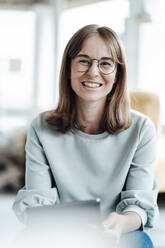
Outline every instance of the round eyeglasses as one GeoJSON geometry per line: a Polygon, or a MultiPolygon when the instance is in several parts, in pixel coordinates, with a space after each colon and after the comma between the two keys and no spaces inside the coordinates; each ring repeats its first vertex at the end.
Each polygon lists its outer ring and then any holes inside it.
{"type": "Polygon", "coordinates": [[[86,55],[79,55],[75,57],[74,60],[77,72],[87,72],[91,66],[92,65],[92,61],[97,61],[97,65],[100,72],[106,75],[110,74],[114,72],[116,67],[116,62],[114,62],[112,58],[106,57],[102,58],[98,60],[99,59],[92,59],[86,55]]]}

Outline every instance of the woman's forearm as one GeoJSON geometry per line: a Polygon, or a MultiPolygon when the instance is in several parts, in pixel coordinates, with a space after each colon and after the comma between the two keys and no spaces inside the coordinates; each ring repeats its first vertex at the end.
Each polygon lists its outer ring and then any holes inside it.
{"type": "Polygon", "coordinates": [[[133,231],[140,229],[141,225],[142,225],[142,221],[140,216],[135,212],[131,211],[127,211],[129,212],[125,212],[122,214],[124,218],[123,221],[122,229],[122,233],[125,233],[133,231]]]}
{"type": "Polygon", "coordinates": [[[104,229],[107,232],[116,232],[119,236],[123,233],[125,233],[137,230],[141,227],[142,223],[141,217],[135,212],[131,211],[127,211],[122,214],[119,214],[115,212],[112,212],[108,217],[103,223],[104,229]]]}

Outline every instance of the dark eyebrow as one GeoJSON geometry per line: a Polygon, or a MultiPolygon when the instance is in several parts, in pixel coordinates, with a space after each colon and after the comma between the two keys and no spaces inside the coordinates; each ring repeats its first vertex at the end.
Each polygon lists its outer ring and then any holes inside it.
{"type": "Polygon", "coordinates": [[[82,57],[90,59],[90,57],[88,55],[84,54],[79,54],[75,57],[82,57]]]}
{"type": "Polygon", "coordinates": [[[111,57],[103,57],[100,59],[111,60],[113,61],[113,58],[111,57]]]}
{"type": "MultiPolygon", "coordinates": [[[[88,55],[84,54],[79,54],[75,57],[83,57],[89,59],[91,59],[88,55]]],[[[111,60],[113,61],[114,60],[110,57],[103,57],[100,59],[111,60]]]]}

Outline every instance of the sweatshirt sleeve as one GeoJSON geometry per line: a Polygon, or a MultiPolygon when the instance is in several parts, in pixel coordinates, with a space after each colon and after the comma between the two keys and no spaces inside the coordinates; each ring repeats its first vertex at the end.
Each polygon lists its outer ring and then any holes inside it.
{"type": "Polygon", "coordinates": [[[121,193],[121,199],[116,208],[117,213],[122,213],[128,211],[133,211],[140,215],[142,222],[142,229],[149,229],[153,227],[155,222],[159,215],[157,203],[158,186],[154,177],[154,167],[156,160],[156,133],[155,128],[151,120],[147,118],[144,122],[139,137],[139,143],[131,163],[126,182],[124,190],[121,193]]]}
{"type": "Polygon", "coordinates": [[[52,177],[51,170],[43,149],[42,144],[42,137],[38,118],[33,121],[30,127],[27,135],[26,150],[26,165],[25,182],[25,186],[21,189],[20,189],[18,193],[15,201],[13,205],[13,209],[15,213],[19,220],[26,224],[28,217],[26,212],[26,208],[47,205],[52,205],[59,201],[57,189],[52,187],[52,177]]]}

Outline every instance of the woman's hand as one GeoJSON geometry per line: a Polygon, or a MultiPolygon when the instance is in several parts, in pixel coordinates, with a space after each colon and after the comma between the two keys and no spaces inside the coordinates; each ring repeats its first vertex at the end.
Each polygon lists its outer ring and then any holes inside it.
{"type": "Polygon", "coordinates": [[[125,216],[123,215],[118,214],[114,212],[113,211],[103,223],[103,228],[104,232],[110,239],[110,241],[113,245],[113,247],[118,247],[119,243],[120,243],[120,239],[121,235],[123,232],[125,221],[125,216]]]}
{"type": "Polygon", "coordinates": [[[124,212],[123,214],[119,214],[113,211],[103,223],[103,227],[104,233],[108,235],[110,239],[111,243],[113,243],[113,247],[118,247],[118,246],[120,242],[121,235],[124,233],[130,232],[136,230],[140,228],[142,223],[141,218],[137,213],[132,211],[127,211],[129,212],[124,212]]]}

